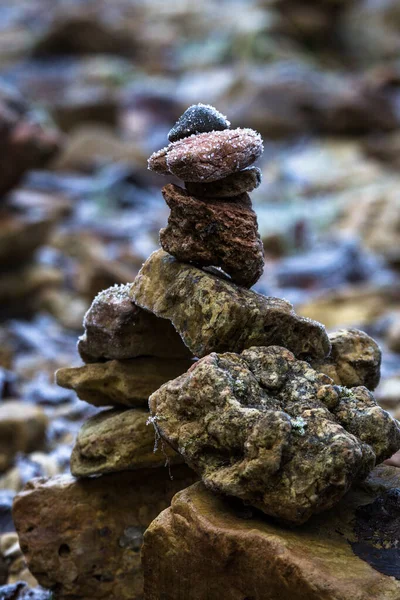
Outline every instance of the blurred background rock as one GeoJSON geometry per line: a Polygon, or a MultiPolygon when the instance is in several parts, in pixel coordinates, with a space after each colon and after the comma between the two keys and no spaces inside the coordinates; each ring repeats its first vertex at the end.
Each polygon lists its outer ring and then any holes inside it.
{"type": "Polygon", "coordinates": [[[147,170],[147,156],[166,143],[168,130],[189,104],[199,102],[214,104],[237,126],[255,128],[263,135],[266,150],[260,162],[264,182],[252,195],[266,252],[266,270],[255,290],[289,299],[300,314],[320,320],[330,329],[357,326],[377,338],[383,349],[383,377],[376,394],[382,405],[400,418],[400,134],[400,5],[394,0],[177,0],[170,2],[156,0],[0,0],[0,129],[2,142],[0,164],[0,585],[14,585],[12,598],[22,598],[28,588],[14,583],[21,580],[34,587],[36,583],[23,562],[10,514],[12,498],[30,478],[68,472],[71,448],[82,421],[99,410],[81,402],[72,392],[55,386],[54,369],[80,363],[75,344],[84,315],[96,293],[114,284],[132,281],[145,258],[158,246],[158,230],[166,223],[168,212],[160,192],[161,178],[147,170]]]}

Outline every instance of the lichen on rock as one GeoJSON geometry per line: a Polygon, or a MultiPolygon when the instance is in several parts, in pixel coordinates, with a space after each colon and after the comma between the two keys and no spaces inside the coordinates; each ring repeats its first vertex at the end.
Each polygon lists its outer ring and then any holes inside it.
{"type": "Polygon", "coordinates": [[[160,317],[170,320],[188,347],[195,356],[202,357],[212,352],[222,352],[226,351],[239,352],[252,346],[282,345],[290,350],[298,357],[324,357],[329,354],[330,344],[325,329],[320,323],[298,316],[289,302],[278,298],[264,296],[253,291],[247,290],[221,278],[190,265],[180,263],[164,251],[160,250],[153,253],[145,263],[131,287],[130,296],[136,304],[160,317]]]}
{"type": "Polygon", "coordinates": [[[377,463],[391,456],[400,446],[400,429],[398,423],[376,404],[371,393],[363,387],[349,389],[336,385],[326,374],[316,372],[307,362],[297,360],[291,352],[281,347],[251,347],[241,353],[210,354],[195,364],[187,373],[166,384],[150,396],[149,405],[158,433],[178,451],[189,465],[197,471],[210,489],[240,498],[270,515],[291,523],[304,523],[311,515],[332,507],[348,490],[354,481],[364,478],[377,463]]]}
{"type": "Polygon", "coordinates": [[[377,343],[368,335],[362,331],[355,329],[342,330],[329,334],[329,338],[332,346],[330,356],[324,359],[312,361],[313,368],[326,374],[333,379],[336,384],[343,385],[347,387],[364,386],[371,390],[376,388],[380,379],[381,351],[377,343]]]}

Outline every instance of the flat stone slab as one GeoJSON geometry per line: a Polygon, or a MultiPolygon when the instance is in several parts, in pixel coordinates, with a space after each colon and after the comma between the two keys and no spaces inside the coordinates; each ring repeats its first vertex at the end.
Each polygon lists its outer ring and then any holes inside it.
{"type": "Polygon", "coordinates": [[[125,410],[114,409],[102,411],[89,419],[83,425],[78,433],[71,457],[71,473],[77,477],[84,477],[114,472],[164,466],[166,462],[171,463],[183,462],[182,457],[167,444],[160,440],[155,441],[155,432],[153,426],[147,423],[150,415],[146,409],[137,408],[125,410]]]}
{"type": "MultiPolygon", "coordinates": [[[[353,490],[333,509],[323,515],[315,516],[305,525],[294,529],[284,528],[241,504],[216,496],[199,483],[177,494],[172,501],[172,506],[161,513],[145,533],[142,554],[145,582],[145,600],[289,600],[398,600],[400,596],[400,562],[396,556],[392,571],[395,577],[386,575],[373,566],[355,553],[362,519],[374,503],[378,503],[400,485],[400,468],[381,466],[375,469],[363,486],[353,490]]],[[[387,543],[388,547],[376,550],[371,542],[364,542],[381,560],[380,569],[390,561],[396,541],[393,536],[387,543]]],[[[387,513],[385,521],[397,526],[397,540],[399,532],[398,503],[397,512],[387,513]]]]}
{"type": "Polygon", "coordinates": [[[56,372],[56,380],[57,384],[68,389],[73,389],[77,394],[79,398],[95,406],[126,406],[130,407],[147,406],[148,397],[164,383],[183,373],[193,364],[191,360],[185,359],[166,359],[154,357],[139,357],[131,360],[112,360],[105,362],[87,364],[80,367],[62,368],[56,372]]]}

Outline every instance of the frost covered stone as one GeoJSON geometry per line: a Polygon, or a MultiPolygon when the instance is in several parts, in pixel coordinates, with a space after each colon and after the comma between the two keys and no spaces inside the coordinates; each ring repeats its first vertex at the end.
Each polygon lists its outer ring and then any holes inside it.
{"type": "Polygon", "coordinates": [[[256,283],[262,274],[264,266],[264,258],[263,245],[259,235],[256,214],[252,211],[250,197],[246,194],[227,199],[210,199],[206,202],[190,195],[180,187],[171,184],[163,187],[163,196],[171,211],[168,222],[168,227],[160,231],[160,241],[163,249],[181,261],[192,263],[200,267],[213,265],[221,268],[231,277],[234,282],[245,287],[250,287],[256,283]]]}
{"type": "Polygon", "coordinates": [[[130,300],[129,295],[130,284],[124,285],[115,285],[99,293],[94,300],[84,319],[85,334],[79,338],[78,349],[83,361],[87,363],[98,362],[102,360],[127,359],[143,356],[151,356],[173,358],[184,358],[189,357],[190,353],[171,324],[164,320],[158,319],[152,314],[141,309],[130,300]]]}
{"type": "Polygon", "coordinates": [[[189,136],[195,134],[229,129],[231,123],[219,111],[210,105],[205,105],[200,103],[191,106],[185,111],[168,134],[168,138],[170,142],[174,142],[178,140],[189,136]]]}
{"type": "Polygon", "coordinates": [[[155,153],[149,158],[148,165],[150,169],[162,174],[174,174],[186,182],[211,182],[221,179],[252,165],[263,152],[263,145],[261,136],[252,129],[239,129],[216,131],[194,135],[175,142],[155,153]]]}
{"type": "Polygon", "coordinates": [[[329,354],[330,344],[325,328],[318,322],[298,316],[290,303],[282,299],[264,296],[253,291],[248,290],[193,266],[181,263],[162,250],[153,253],[145,263],[132,285],[130,295],[136,304],[162,318],[169,319],[181,336],[183,340],[195,356],[201,357],[213,352],[223,352],[228,351],[239,352],[251,346],[281,345],[292,351],[296,356],[322,358],[329,354]]]}
{"type": "Polygon", "coordinates": [[[400,431],[398,423],[385,411],[377,405],[371,393],[364,387],[349,389],[335,385],[329,377],[312,369],[307,362],[296,360],[293,354],[284,347],[251,347],[240,355],[231,352],[224,354],[213,353],[197,362],[188,372],[164,385],[150,396],[149,404],[156,429],[200,476],[207,487],[214,491],[235,496],[271,515],[288,522],[303,523],[313,514],[329,509],[346,493],[354,481],[364,478],[376,464],[391,456],[400,446],[400,431]]]}

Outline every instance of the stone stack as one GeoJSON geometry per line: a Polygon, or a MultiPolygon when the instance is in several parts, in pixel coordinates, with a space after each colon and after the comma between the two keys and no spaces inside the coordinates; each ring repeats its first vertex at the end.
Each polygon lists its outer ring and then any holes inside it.
{"type": "MultiPolygon", "coordinates": [[[[288,301],[264,296],[249,289],[261,275],[264,263],[262,246],[248,193],[259,183],[259,172],[251,165],[263,150],[260,135],[249,129],[230,129],[228,121],[212,107],[197,105],[189,108],[169,134],[171,144],[148,159],[150,169],[182,178],[186,189],[169,183],[162,191],[171,211],[168,226],[160,232],[161,248],[149,257],[132,285],[116,286],[99,294],[85,318],[85,332],[78,344],[85,366],[57,371],[58,384],[74,389],[80,398],[97,406],[115,407],[93,416],[81,429],[72,454],[71,471],[79,479],[59,478],[34,482],[15,500],[14,519],[29,567],[42,585],[53,589],[58,599],[104,598],[130,600],[143,598],[138,554],[144,530],[155,511],[164,508],[173,494],[199,475],[202,481],[184,492],[150,525],[144,539],[145,600],[212,600],[222,596],[228,600],[324,597],[344,600],[339,570],[318,588],[314,575],[318,568],[318,546],[326,553],[317,536],[313,554],[303,563],[296,558],[305,545],[293,543],[286,526],[311,524],[316,515],[340,505],[345,494],[400,447],[400,425],[378,406],[371,392],[379,380],[381,355],[378,346],[369,336],[356,330],[339,331],[328,336],[323,325],[297,315],[288,301]],[[292,544],[288,557],[265,571],[254,567],[254,555],[272,556],[285,554],[287,544],[292,544]],[[239,515],[260,515],[245,530],[235,525],[229,502],[233,502],[239,515]],[[182,465],[172,466],[172,483],[161,468],[167,458],[169,463],[186,462],[192,472],[182,465]],[[154,435],[160,452],[153,453],[154,435]]],[[[400,587],[384,576],[369,580],[395,595],[400,587]]]]}

